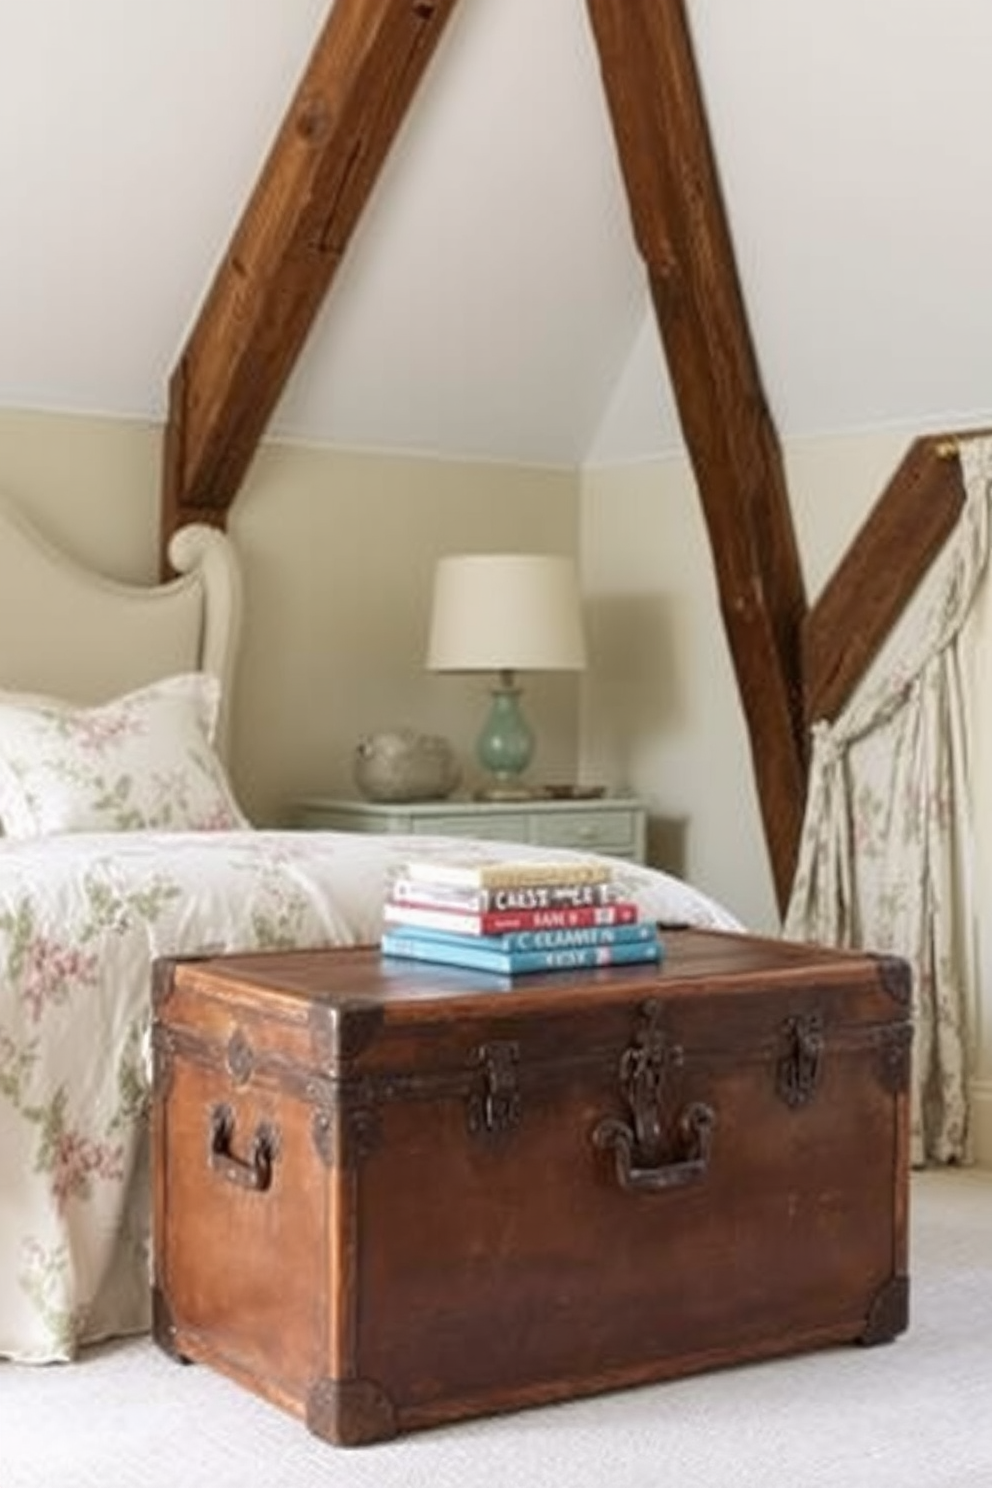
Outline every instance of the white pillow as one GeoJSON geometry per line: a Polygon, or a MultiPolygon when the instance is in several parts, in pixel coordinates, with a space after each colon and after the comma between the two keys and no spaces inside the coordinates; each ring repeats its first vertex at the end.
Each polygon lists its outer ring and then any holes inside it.
{"type": "Polygon", "coordinates": [[[206,673],[188,673],[165,679],[101,706],[82,708],[55,699],[0,692],[0,821],[7,838],[30,838],[63,832],[134,830],[230,830],[250,826],[238,807],[221,762],[212,747],[220,700],[220,682],[206,673]]]}

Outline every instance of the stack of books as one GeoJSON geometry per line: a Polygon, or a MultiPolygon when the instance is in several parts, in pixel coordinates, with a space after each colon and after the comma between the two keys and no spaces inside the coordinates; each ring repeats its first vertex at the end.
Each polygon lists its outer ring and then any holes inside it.
{"type": "Polygon", "coordinates": [[[664,950],[655,923],[641,919],[636,904],[617,896],[609,864],[527,861],[491,863],[415,860],[405,864],[386,901],[381,949],[385,955],[491,971],[510,976],[526,972],[660,961],[664,950]]]}

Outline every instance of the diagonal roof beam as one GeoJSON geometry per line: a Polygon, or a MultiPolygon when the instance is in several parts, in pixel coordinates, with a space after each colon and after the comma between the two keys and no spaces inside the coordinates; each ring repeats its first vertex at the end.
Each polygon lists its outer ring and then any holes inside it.
{"type": "Polygon", "coordinates": [[[458,0],[335,0],[268,158],[170,380],[163,477],[163,550],[174,528],[192,517],[222,524],[341,260],[406,112],[458,0]]]}
{"type": "MultiPolygon", "coordinates": [[[[748,729],[763,823],[780,908],[787,902],[800,837],[806,785],[806,723],[843,705],[952,525],[961,501],[960,480],[936,448],[922,441],[910,453],[813,610],[808,612],[779,444],[764,396],[718,181],[683,0],[587,0],[639,251],[645,260],[655,311],[708,529],[723,616],[748,729]]],[[[263,170],[170,381],[162,499],[162,550],[178,524],[195,518],[222,525],[457,0],[336,0],[263,170]]]]}
{"type": "Polygon", "coordinates": [[[917,438],[908,450],[808,614],[803,629],[803,667],[807,721],[832,720],[845,708],[927,571],[958,523],[966,496],[956,447],[965,433],[917,438]]]}
{"type": "Polygon", "coordinates": [[[679,413],[707,524],[725,625],[747,722],[765,832],[780,908],[786,904],[799,844],[806,789],[806,751],[801,664],[801,630],[807,602],[780,449],[763,392],[713,156],[683,0],[587,0],[638,246],[644,260],[679,413]]]}

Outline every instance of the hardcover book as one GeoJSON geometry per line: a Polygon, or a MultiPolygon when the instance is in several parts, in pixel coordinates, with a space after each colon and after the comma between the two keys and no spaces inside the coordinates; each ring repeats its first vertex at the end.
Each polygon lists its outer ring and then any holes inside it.
{"type": "Polygon", "coordinates": [[[638,907],[634,902],[618,901],[605,905],[563,906],[544,908],[496,909],[477,912],[444,903],[439,905],[393,897],[384,906],[384,918],[387,924],[416,926],[422,928],[473,936],[496,935],[514,931],[565,929],[598,926],[621,926],[635,923],[638,919],[638,907]]]}
{"type": "Polygon", "coordinates": [[[611,866],[598,862],[577,862],[531,859],[485,862],[448,858],[444,859],[416,859],[406,862],[404,875],[416,882],[474,889],[512,888],[555,885],[582,885],[609,882],[612,876],[611,866]]]}
{"type": "Polygon", "coordinates": [[[418,940],[445,945],[468,946],[473,950],[514,951],[552,950],[560,948],[637,943],[650,944],[657,941],[658,933],[654,922],[640,921],[628,924],[545,929],[539,928],[514,930],[493,934],[465,935],[456,930],[412,925],[389,921],[398,925],[397,933],[413,932],[418,940]]]}
{"type": "Polygon", "coordinates": [[[405,932],[387,931],[382,935],[381,948],[384,955],[493,972],[511,976],[521,973],[626,964],[659,962],[665,952],[660,940],[621,942],[613,945],[577,946],[540,950],[497,950],[478,945],[467,937],[447,941],[410,930],[405,932]]]}
{"type": "Polygon", "coordinates": [[[615,891],[612,881],[577,883],[564,882],[485,888],[468,888],[423,882],[403,876],[395,880],[391,893],[392,901],[419,905],[424,907],[457,909],[466,913],[488,913],[492,911],[599,907],[613,902],[615,891]]]}

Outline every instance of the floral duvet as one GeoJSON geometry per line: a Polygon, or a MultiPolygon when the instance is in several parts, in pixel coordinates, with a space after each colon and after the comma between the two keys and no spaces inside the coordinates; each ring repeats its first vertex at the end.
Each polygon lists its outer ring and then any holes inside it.
{"type": "MultiPolygon", "coordinates": [[[[162,955],[369,943],[378,940],[387,883],[411,855],[472,855],[484,860],[537,855],[537,850],[506,844],[348,834],[238,831],[234,832],[68,834],[18,843],[0,841],[0,1357],[39,1362],[70,1359],[85,1342],[146,1329],[149,1321],[148,1039],[152,961],[162,955]]],[[[660,872],[616,862],[623,889],[652,918],[736,929],[736,921],[705,896],[660,872]]],[[[541,858],[577,856],[540,850],[541,858]]]]}

